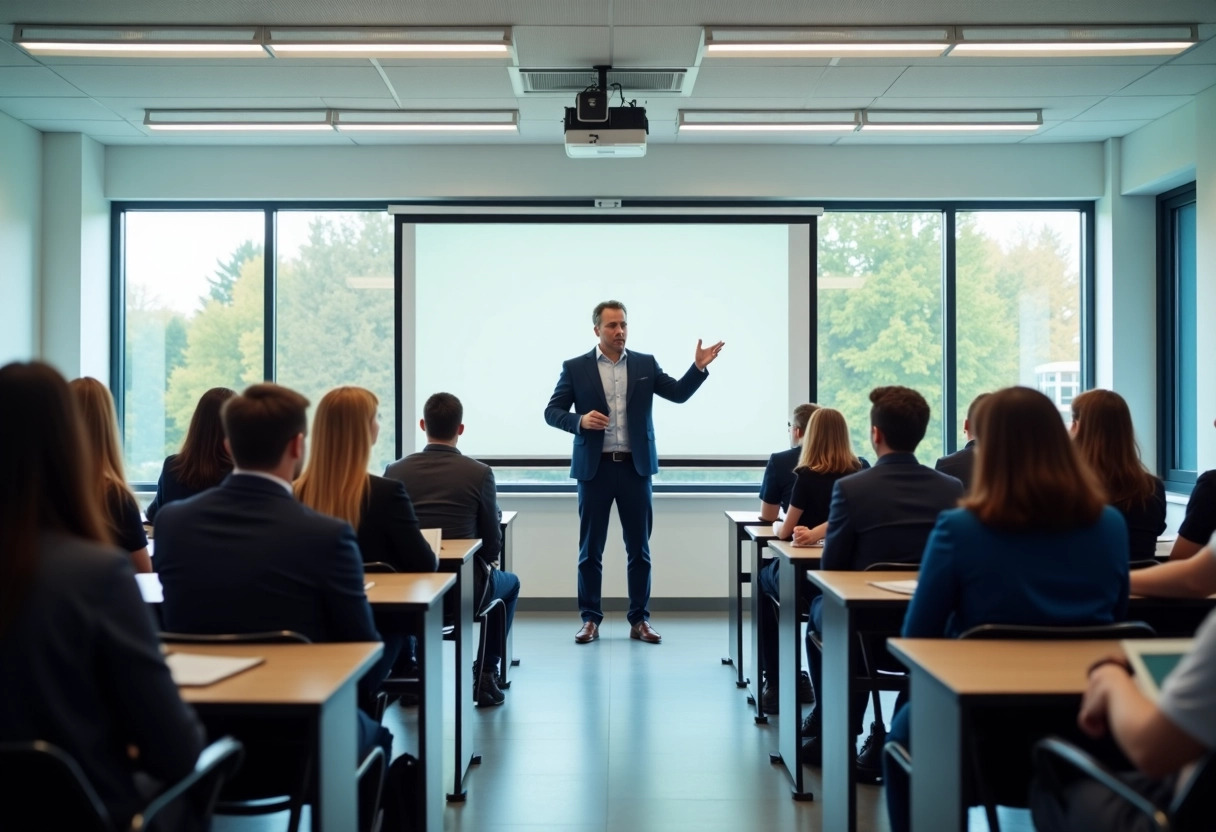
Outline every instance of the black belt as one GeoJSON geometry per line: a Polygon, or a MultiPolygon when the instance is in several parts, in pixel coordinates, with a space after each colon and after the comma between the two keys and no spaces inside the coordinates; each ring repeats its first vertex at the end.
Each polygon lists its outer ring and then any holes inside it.
{"type": "Polygon", "coordinates": [[[632,457],[631,452],[613,451],[615,452],[606,452],[602,454],[604,461],[619,462],[630,462],[632,457]]]}

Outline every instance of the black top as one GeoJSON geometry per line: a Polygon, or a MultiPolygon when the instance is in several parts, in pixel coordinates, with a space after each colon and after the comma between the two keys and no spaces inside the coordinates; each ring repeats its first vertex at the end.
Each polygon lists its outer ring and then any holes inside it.
{"type": "Polygon", "coordinates": [[[973,473],[975,454],[975,440],[969,440],[963,448],[953,453],[938,459],[935,466],[936,470],[954,477],[962,482],[965,491],[970,491],[973,473]]]}
{"type": "Polygon", "coordinates": [[[1205,472],[1199,476],[1187,504],[1184,519],[1178,531],[1179,536],[1197,544],[1206,545],[1216,530],[1216,469],[1205,472]]]}
{"type": "Polygon", "coordinates": [[[175,781],[190,771],[202,747],[203,732],[192,710],[182,702],[160,652],[152,618],[140,595],[128,558],[116,549],[53,533],[40,538],[37,571],[16,617],[0,638],[0,741],[44,740],[62,748],[74,758],[113,817],[115,828],[125,828],[142,802],[135,780],[136,767],[127,754],[128,744],[140,748],[138,769],[165,783],[175,781]]]}
{"type": "Polygon", "coordinates": [[[125,489],[113,488],[106,494],[106,514],[115,545],[128,552],[136,552],[147,547],[148,543],[138,504],[125,489]]]}
{"type": "Polygon", "coordinates": [[[760,498],[762,502],[781,505],[782,510],[788,509],[794,489],[796,477],[794,469],[798,462],[802,448],[795,446],[788,449],[771,454],[765,468],[760,490],[760,498]]]}
{"type": "Polygon", "coordinates": [[[202,488],[196,488],[186,485],[178,478],[174,464],[177,458],[177,454],[169,456],[165,459],[157,487],[156,495],[147,508],[146,513],[149,523],[154,523],[156,513],[167,504],[188,498],[217,485],[223,478],[202,488]]]}
{"type": "MultiPolygon", "coordinates": [[[[801,509],[803,513],[797,524],[811,528],[827,521],[831,502],[832,489],[837,480],[854,472],[842,473],[819,473],[804,468],[795,470],[796,479],[788,507],[801,509]]],[[[862,470],[869,468],[869,464],[862,459],[862,470]]]]}
{"type": "Polygon", "coordinates": [[[365,563],[378,562],[388,563],[400,572],[435,572],[438,566],[437,553],[433,552],[421,533],[418,519],[405,487],[401,482],[372,475],[368,495],[357,533],[359,547],[365,563]]]}
{"type": "Polygon", "coordinates": [[[1128,529],[1130,559],[1134,561],[1153,559],[1156,553],[1157,537],[1166,530],[1166,503],[1164,483],[1158,478],[1154,477],[1155,489],[1153,496],[1144,502],[1130,506],[1115,506],[1125,518],[1128,529]]]}

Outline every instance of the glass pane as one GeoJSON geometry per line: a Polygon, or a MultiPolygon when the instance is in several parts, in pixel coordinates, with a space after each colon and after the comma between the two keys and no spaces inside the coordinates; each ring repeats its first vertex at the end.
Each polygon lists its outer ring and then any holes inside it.
{"type": "Polygon", "coordinates": [[[356,385],[372,391],[379,399],[380,436],[372,454],[370,470],[379,474],[395,457],[395,427],[393,229],[391,216],[381,211],[281,211],[277,213],[276,256],[276,381],[302,393],[315,405],[328,390],[341,385],[356,385]]]}
{"type": "Polygon", "coordinates": [[[1176,410],[1178,417],[1175,467],[1189,471],[1198,471],[1197,431],[1198,407],[1196,390],[1198,370],[1197,348],[1196,285],[1196,203],[1179,207],[1175,213],[1177,281],[1176,386],[1176,410]]]}
{"type": "Polygon", "coordinates": [[[956,216],[957,269],[957,357],[958,447],[964,443],[962,432],[967,410],[975,395],[1014,385],[1032,386],[1053,399],[1065,421],[1071,421],[1070,402],[1080,390],[1081,329],[1081,214],[1076,211],[1036,211],[960,211],[956,216]]]}
{"type": "Polygon", "coordinates": [[[875,386],[899,384],[917,389],[929,403],[932,416],[925,439],[917,449],[918,460],[931,466],[943,452],[941,287],[942,283],[942,215],[938,212],[859,212],[826,214],[819,222],[818,255],[818,404],[839,409],[848,421],[857,453],[873,461],[874,455],[869,439],[869,393],[875,386]]]}
{"type": "Polygon", "coordinates": [[[263,379],[263,259],[264,215],[261,211],[225,212],[127,211],[125,215],[125,404],[124,441],[127,476],[133,482],[156,482],[164,457],[178,451],[200,395],[211,387],[224,386],[239,389],[263,379]]]}

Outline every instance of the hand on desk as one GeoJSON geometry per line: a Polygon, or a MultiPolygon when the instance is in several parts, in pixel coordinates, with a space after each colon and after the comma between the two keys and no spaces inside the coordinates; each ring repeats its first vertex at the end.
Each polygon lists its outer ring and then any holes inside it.
{"type": "Polygon", "coordinates": [[[808,547],[817,545],[823,542],[821,537],[817,539],[810,528],[805,526],[795,526],[793,533],[793,545],[797,547],[808,547]]]}

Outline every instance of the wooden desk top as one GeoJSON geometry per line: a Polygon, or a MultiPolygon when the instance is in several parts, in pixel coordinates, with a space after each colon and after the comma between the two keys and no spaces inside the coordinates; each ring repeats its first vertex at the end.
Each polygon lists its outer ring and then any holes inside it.
{"type": "Polygon", "coordinates": [[[777,539],[773,532],[773,528],[772,524],[767,523],[760,525],[753,525],[745,526],[744,530],[750,539],[758,541],[762,540],[767,541],[772,541],[777,539]]]}
{"type": "Polygon", "coordinates": [[[441,548],[438,556],[441,561],[454,561],[465,562],[481,547],[482,543],[481,539],[442,539],[441,548]]]}
{"type": "Polygon", "coordinates": [[[912,597],[873,586],[869,582],[912,580],[917,579],[918,572],[888,571],[812,571],[807,573],[807,578],[822,589],[824,595],[844,602],[845,606],[854,606],[884,604],[907,604],[912,597]]]}
{"type": "Polygon", "coordinates": [[[774,550],[785,560],[790,561],[818,563],[822,558],[823,546],[811,547],[795,547],[792,541],[774,540],[769,542],[768,547],[774,550]]]}
{"type": "Polygon", "coordinates": [[[515,511],[500,511],[500,525],[504,527],[509,525],[515,518],[519,512],[515,511]]]}
{"type": "Polygon", "coordinates": [[[1108,640],[1080,641],[1032,641],[929,639],[900,639],[887,640],[888,650],[906,665],[922,669],[957,695],[987,696],[998,695],[1081,695],[1087,685],[1086,671],[1093,662],[1108,655],[1122,653],[1117,642],[1108,640]]]}
{"type": "Polygon", "coordinates": [[[445,593],[456,581],[456,574],[450,573],[373,573],[365,576],[365,581],[374,584],[366,590],[369,603],[374,607],[395,607],[410,611],[424,611],[442,599],[445,593]]]}
{"type": "Polygon", "coordinates": [[[185,702],[200,705],[246,705],[321,706],[346,683],[361,676],[383,653],[383,645],[378,642],[367,643],[279,644],[233,644],[213,645],[177,644],[168,646],[172,652],[265,658],[262,664],[209,686],[178,688],[185,702]]]}
{"type": "Polygon", "coordinates": [[[762,522],[759,517],[759,512],[755,511],[724,511],[725,515],[734,522],[743,525],[754,525],[762,522]]]}

